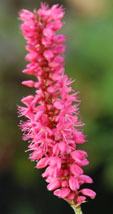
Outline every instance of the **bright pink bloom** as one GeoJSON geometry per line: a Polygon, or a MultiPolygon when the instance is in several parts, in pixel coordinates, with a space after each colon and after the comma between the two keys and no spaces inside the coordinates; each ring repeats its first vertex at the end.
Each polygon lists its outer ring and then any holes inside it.
{"type": "Polygon", "coordinates": [[[78,93],[73,91],[71,85],[73,81],[69,80],[67,75],[64,74],[64,58],[63,54],[66,48],[63,44],[66,40],[65,36],[56,34],[56,32],[64,25],[61,21],[64,15],[64,9],[55,4],[50,8],[45,4],[41,4],[41,8],[37,11],[31,12],[27,10],[22,10],[20,13],[20,19],[24,22],[21,25],[22,32],[27,42],[26,48],[28,52],[25,59],[30,62],[23,71],[24,73],[35,76],[35,80],[27,80],[22,82],[23,85],[35,88],[35,95],[30,95],[25,97],[21,100],[24,106],[19,107],[19,112],[20,116],[24,116],[26,120],[22,122],[20,126],[24,134],[23,139],[29,141],[28,151],[32,151],[29,158],[33,161],[37,161],[36,168],[46,168],[41,177],[46,177],[47,187],[49,191],[54,190],[54,195],[55,195],[66,200],[70,203],[80,204],[85,201],[86,197],[81,195],[81,193],[94,199],[95,194],[92,190],[86,189],[79,190],[80,186],[85,183],[93,183],[92,179],[88,176],[83,174],[84,172],[81,167],[90,164],[86,158],[88,154],[82,150],[77,150],[77,144],[81,144],[85,142],[85,137],[82,131],[78,128],[84,125],[79,119],[78,107],[79,105],[78,93]]]}

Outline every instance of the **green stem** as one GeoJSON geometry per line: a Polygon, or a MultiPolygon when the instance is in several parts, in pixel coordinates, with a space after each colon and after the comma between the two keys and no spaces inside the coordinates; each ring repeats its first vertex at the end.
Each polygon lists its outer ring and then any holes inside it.
{"type": "Polygon", "coordinates": [[[78,207],[74,205],[71,205],[71,206],[73,209],[75,213],[76,214],[83,214],[81,208],[82,207],[78,207]]]}

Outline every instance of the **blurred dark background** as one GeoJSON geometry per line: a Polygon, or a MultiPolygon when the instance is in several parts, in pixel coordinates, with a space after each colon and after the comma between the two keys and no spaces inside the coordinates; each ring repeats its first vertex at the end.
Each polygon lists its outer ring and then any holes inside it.
{"type": "MultiPolygon", "coordinates": [[[[90,163],[89,167],[85,167],[85,172],[94,178],[94,184],[90,186],[97,192],[97,196],[95,200],[90,200],[82,206],[83,214],[100,214],[113,213],[113,2],[109,0],[59,0],[47,0],[48,4],[58,3],[63,4],[66,9],[66,14],[64,20],[66,24],[61,31],[67,36],[66,68],[66,73],[77,81],[72,85],[76,90],[80,91],[80,98],[82,101],[80,107],[81,117],[85,124],[84,131],[88,138],[88,142],[79,148],[88,151],[90,163]]],[[[19,119],[17,116],[17,104],[20,104],[20,99],[27,94],[29,94],[29,90],[21,85],[21,81],[28,78],[20,72],[25,68],[26,63],[24,59],[26,53],[25,48],[25,42],[19,28],[20,22],[18,19],[18,12],[23,8],[31,10],[35,8],[39,8],[40,4],[40,0],[0,0],[0,214],[44,214],[46,213],[53,214],[73,213],[73,211],[66,202],[53,196],[52,192],[48,192],[46,188],[46,184],[41,177],[41,171],[34,169],[35,163],[31,163],[28,159],[28,153],[23,152],[27,149],[27,143],[21,140],[22,132],[18,129],[19,119]]]]}

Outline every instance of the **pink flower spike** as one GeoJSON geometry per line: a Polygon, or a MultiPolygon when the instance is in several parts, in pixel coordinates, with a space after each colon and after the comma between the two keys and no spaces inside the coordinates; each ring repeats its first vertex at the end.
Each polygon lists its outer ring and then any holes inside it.
{"type": "Polygon", "coordinates": [[[87,188],[79,191],[84,195],[88,196],[93,199],[96,197],[96,193],[94,191],[87,188]]]}
{"type": "Polygon", "coordinates": [[[78,144],[82,144],[86,141],[83,132],[80,128],[84,125],[79,116],[79,107],[80,101],[78,96],[78,92],[72,89],[73,80],[70,80],[65,72],[64,63],[65,65],[64,54],[66,47],[63,43],[66,41],[66,37],[62,34],[58,34],[58,30],[65,24],[61,20],[64,15],[64,8],[55,3],[51,8],[47,3],[42,3],[41,8],[32,12],[27,10],[22,10],[19,15],[22,22],[20,28],[27,42],[26,47],[27,52],[25,60],[30,62],[26,66],[26,67],[22,72],[25,74],[31,75],[29,80],[22,81],[22,85],[30,87],[34,89],[33,95],[29,95],[21,99],[22,105],[18,107],[19,117],[23,117],[20,126],[23,132],[23,140],[28,140],[28,147],[27,151],[31,152],[28,158],[32,161],[36,161],[36,168],[39,169],[44,168],[45,171],[41,174],[47,183],[47,189],[50,191],[54,191],[54,195],[64,199],[71,205],[76,207],[85,201],[87,195],[93,199],[97,193],[89,189],[82,189],[82,185],[85,183],[91,183],[94,181],[87,175],[85,175],[82,167],[89,164],[87,157],[87,152],[78,149],[78,144]],[[81,196],[81,192],[84,196],[81,196]],[[32,80],[32,75],[34,76],[32,80]]]}

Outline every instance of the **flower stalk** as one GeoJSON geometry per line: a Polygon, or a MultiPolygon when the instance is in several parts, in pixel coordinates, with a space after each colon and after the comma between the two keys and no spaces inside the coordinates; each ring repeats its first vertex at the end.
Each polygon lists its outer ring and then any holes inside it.
{"type": "Polygon", "coordinates": [[[81,209],[82,208],[78,206],[77,208],[75,205],[70,206],[72,207],[75,213],[76,214],[83,214],[81,209]]]}

